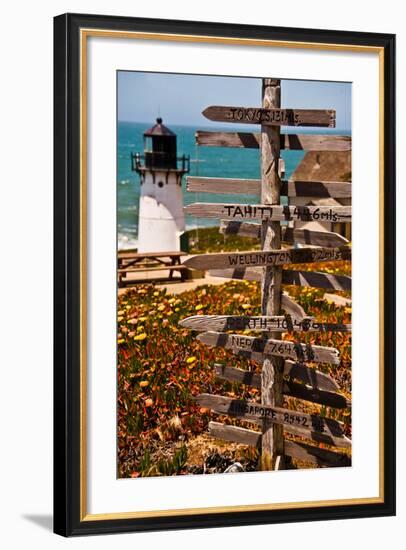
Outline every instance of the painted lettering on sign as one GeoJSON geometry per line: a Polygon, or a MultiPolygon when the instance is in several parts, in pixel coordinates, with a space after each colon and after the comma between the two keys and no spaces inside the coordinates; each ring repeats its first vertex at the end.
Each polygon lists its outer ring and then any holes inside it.
{"type": "Polygon", "coordinates": [[[209,346],[220,347],[252,353],[259,353],[265,355],[274,355],[296,359],[302,362],[308,361],[321,362],[336,364],[340,364],[339,354],[338,350],[334,348],[273,339],[268,339],[235,334],[228,334],[223,332],[210,331],[198,334],[197,339],[209,346]]]}
{"type": "Polygon", "coordinates": [[[242,121],[246,122],[261,123],[274,123],[290,125],[300,123],[300,113],[297,111],[282,109],[245,108],[243,107],[231,107],[227,110],[225,110],[225,116],[228,120],[240,122],[242,121]]]}
{"type": "MultiPolygon", "coordinates": [[[[229,205],[225,204],[223,207],[223,215],[230,218],[257,219],[272,219],[275,213],[280,213],[280,207],[253,205],[237,205],[233,204],[229,205]]],[[[339,214],[331,208],[327,209],[317,208],[311,209],[304,207],[291,207],[288,212],[292,218],[297,218],[303,221],[312,221],[314,220],[335,222],[339,221],[339,214]]]]}
{"type": "Polygon", "coordinates": [[[249,124],[256,124],[280,126],[316,126],[335,127],[335,118],[336,114],[334,110],[310,109],[291,109],[251,107],[217,106],[209,106],[201,113],[210,120],[225,122],[249,124]]]}
{"type": "Polygon", "coordinates": [[[351,259],[351,247],[321,248],[310,248],[273,250],[265,251],[257,251],[241,253],[232,253],[204,254],[193,256],[184,261],[184,265],[191,268],[198,269],[219,269],[224,268],[228,269],[233,268],[255,266],[269,267],[287,264],[309,263],[351,259]]]}
{"type": "Polygon", "coordinates": [[[341,222],[346,223],[351,222],[351,206],[287,206],[281,205],[247,204],[209,203],[194,203],[184,207],[185,213],[197,217],[236,220],[250,220],[273,221],[292,220],[311,221],[334,222],[341,222]]]}

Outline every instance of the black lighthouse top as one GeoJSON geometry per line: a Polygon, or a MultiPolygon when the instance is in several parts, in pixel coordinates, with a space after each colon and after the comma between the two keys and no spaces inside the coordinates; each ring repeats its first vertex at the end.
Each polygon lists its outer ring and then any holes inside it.
{"type": "Polygon", "coordinates": [[[144,132],[144,154],[136,153],[132,155],[133,163],[133,170],[140,172],[144,172],[148,170],[157,170],[174,171],[183,173],[189,171],[189,157],[177,157],[177,135],[162,123],[162,118],[158,117],[156,120],[156,124],[144,132]],[[178,169],[178,159],[183,163],[178,169]],[[144,158],[144,163],[141,162],[144,158]]]}

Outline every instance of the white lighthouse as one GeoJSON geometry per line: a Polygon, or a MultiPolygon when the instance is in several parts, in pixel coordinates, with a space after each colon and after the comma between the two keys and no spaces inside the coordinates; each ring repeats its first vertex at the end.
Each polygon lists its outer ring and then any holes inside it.
{"type": "Polygon", "coordinates": [[[189,171],[189,156],[177,157],[177,139],[174,133],[162,124],[162,119],[157,117],[155,125],[144,133],[144,154],[136,153],[132,155],[133,168],[140,176],[141,185],[139,207],[138,242],[138,252],[147,252],[180,251],[180,236],[184,232],[185,226],[183,207],[182,176],[189,171]]]}

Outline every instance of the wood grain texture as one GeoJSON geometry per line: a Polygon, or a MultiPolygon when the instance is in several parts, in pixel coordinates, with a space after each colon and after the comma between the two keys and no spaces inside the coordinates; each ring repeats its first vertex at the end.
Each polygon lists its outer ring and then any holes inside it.
{"type": "MultiPolygon", "coordinates": [[[[322,467],[342,467],[351,466],[351,459],[345,454],[339,453],[300,442],[284,440],[284,451],[285,455],[300,460],[316,464],[322,467]]],[[[211,421],[208,426],[209,432],[214,438],[221,439],[239,444],[252,446],[257,448],[261,448],[262,442],[262,436],[260,432],[235,426],[227,425],[217,422],[211,421]]]]}
{"type": "Polygon", "coordinates": [[[337,233],[326,231],[316,231],[305,229],[285,228],[282,229],[282,239],[285,243],[298,244],[306,244],[314,246],[327,247],[340,247],[349,244],[349,241],[344,237],[337,233]]]}
{"type": "Polygon", "coordinates": [[[304,319],[309,317],[303,308],[285,292],[282,292],[281,299],[281,308],[288,314],[297,319],[304,319]]]}
{"type": "MultiPolygon", "coordinates": [[[[350,151],[352,147],[351,136],[323,135],[297,134],[281,134],[280,139],[280,148],[287,150],[326,151],[350,151]]],[[[196,144],[202,146],[230,147],[237,148],[252,148],[257,149],[260,147],[261,133],[233,132],[197,131],[195,135],[196,144]]]]}
{"type": "MultiPolygon", "coordinates": [[[[261,180],[257,179],[213,178],[215,177],[194,177],[190,176],[186,178],[187,184],[187,191],[191,192],[217,194],[240,194],[257,196],[259,197],[261,193],[261,180]]],[[[281,181],[281,195],[289,197],[330,198],[351,198],[351,183],[341,182],[309,181],[281,181]]]]}
{"type": "Polygon", "coordinates": [[[233,349],[259,353],[265,356],[269,355],[290,358],[302,362],[309,361],[317,363],[328,363],[338,365],[340,362],[338,349],[322,346],[317,346],[295,342],[278,340],[273,338],[268,339],[236,334],[230,334],[221,332],[209,331],[198,334],[197,339],[210,347],[222,347],[228,349],[233,349]]]}
{"type": "Polygon", "coordinates": [[[215,331],[219,332],[233,330],[246,330],[284,333],[282,332],[351,332],[352,327],[348,324],[341,324],[317,322],[314,318],[296,319],[289,315],[271,316],[249,316],[227,315],[196,315],[181,320],[179,324],[184,327],[197,331],[215,331]]]}
{"type": "Polygon", "coordinates": [[[262,433],[248,429],[234,426],[225,425],[221,423],[211,421],[208,426],[209,434],[215,438],[250,446],[261,448],[262,440],[262,433]]]}
{"type": "Polygon", "coordinates": [[[351,247],[345,247],[325,248],[319,247],[318,248],[284,249],[280,249],[257,251],[250,251],[234,253],[228,253],[200,254],[189,258],[182,263],[189,268],[201,270],[224,269],[232,269],[244,267],[270,267],[301,263],[308,263],[327,262],[339,260],[351,260],[351,247]]]}
{"type": "Polygon", "coordinates": [[[261,224],[257,223],[249,223],[240,221],[230,220],[220,220],[220,226],[219,230],[221,234],[228,235],[237,235],[257,239],[259,240],[261,237],[261,224]]]}
{"type": "Polygon", "coordinates": [[[210,409],[216,413],[243,418],[249,421],[263,422],[265,418],[269,422],[284,426],[288,430],[292,427],[302,430],[302,433],[310,435],[314,432],[328,437],[341,438],[344,434],[344,424],[331,418],[322,417],[314,414],[311,415],[303,412],[289,410],[282,407],[268,405],[251,401],[230,398],[222,396],[207,394],[200,394],[195,399],[198,405],[210,409]]]}
{"type": "Polygon", "coordinates": [[[350,291],[352,283],[352,278],[344,275],[335,275],[326,273],[298,270],[283,270],[282,275],[282,284],[308,287],[321,288],[350,291]]]}
{"type": "MultiPolygon", "coordinates": [[[[335,380],[328,375],[319,371],[315,367],[310,367],[302,363],[289,360],[284,360],[284,370],[283,374],[301,383],[316,389],[323,390],[329,392],[336,392],[340,389],[335,380]]],[[[264,358],[263,354],[241,350],[231,349],[232,353],[238,356],[253,360],[261,364],[262,364],[264,358]]]]}
{"type": "Polygon", "coordinates": [[[284,375],[289,377],[313,388],[329,392],[335,392],[340,389],[335,380],[328,375],[316,369],[294,361],[289,360],[285,360],[284,367],[284,375]]]}
{"type": "MultiPolygon", "coordinates": [[[[282,272],[282,284],[289,285],[337,290],[342,290],[351,291],[352,278],[344,275],[334,275],[325,273],[299,270],[290,270],[284,269],[282,272]]],[[[231,279],[255,281],[261,281],[263,267],[254,267],[252,268],[216,269],[211,269],[209,272],[210,276],[231,279]]]]}
{"type": "MultiPolygon", "coordinates": [[[[261,125],[261,203],[268,205],[280,205],[281,182],[279,169],[280,151],[280,126],[261,125]]],[[[275,355],[265,358],[262,364],[261,379],[261,404],[273,406],[283,406],[283,375],[284,359],[275,355]]],[[[281,425],[269,421],[265,418],[262,425],[262,446],[261,465],[263,469],[276,468],[276,463],[281,470],[284,465],[283,430],[281,425]]],[[[266,316],[279,315],[281,307],[281,267],[274,265],[269,265],[262,271],[261,292],[261,313],[266,316]]],[[[261,247],[263,251],[281,248],[281,227],[279,222],[269,219],[263,219],[261,230],[261,247]]],[[[280,109],[280,102],[281,82],[277,79],[262,79],[262,105],[264,109],[280,109]]],[[[279,339],[280,333],[271,331],[267,334],[272,338],[279,339]]]]}
{"type": "MultiPolygon", "coordinates": [[[[337,233],[325,231],[315,231],[304,229],[298,229],[282,227],[282,242],[290,244],[306,244],[315,246],[330,247],[336,247],[345,245],[350,243],[347,239],[337,233]]],[[[260,239],[261,227],[260,223],[251,223],[233,220],[221,220],[219,232],[225,235],[236,235],[260,239]]]]}
{"type": "Polygon", "coordinates": [[[291,206],[259,204],[239,204],[217,203],[194,203],[184,207],[185,214],[195,217],[202,218],[224,219],[272,221],[289,221],[293,220],[302,221],[312,221],[338,223],[351,223],[352,206],[291,206]]]}
{"type": "Polygon", "coordinates": [[[227,122],[243,124],[257,124],[275,126],[298,126],[335,127],[336,112],[333,110],[309,109],[292,109],[249,107],[219,106],[209,106],[201,113],[209,120],[220,122],[227,122]]]}
{"type": "MultiPolygon", "coordinates": [[[[331,407],[340,409],[350,407],[351,403],[342,395],[338,393],[324,391],[316,388],[308,387],[302,384],[291,381],[284,380],[283,385],[283,393],[284,395],[331,407]]],[[[261,376],[253,372],[233,367],[228,367],[221,364],[214,364],[216,377],[235,383],[241,383],[259,389],[261,388],[261,376]]]]}

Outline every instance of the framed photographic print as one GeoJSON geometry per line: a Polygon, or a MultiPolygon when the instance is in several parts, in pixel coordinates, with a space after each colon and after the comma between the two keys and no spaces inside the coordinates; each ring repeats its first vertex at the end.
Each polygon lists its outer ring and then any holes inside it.
{"type": "Polygon", "coordinates": [[[70,14],[55,17],[55,180],[55,336],[54,531],[65,536],[148,530],[224,526],[393,515],[395,511],[395,43],[394,35],[70,14]]]}

